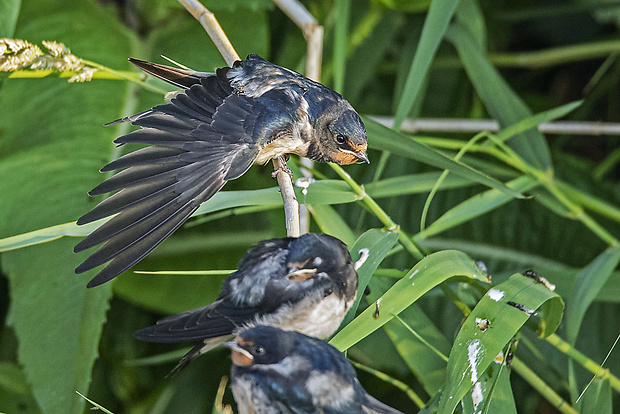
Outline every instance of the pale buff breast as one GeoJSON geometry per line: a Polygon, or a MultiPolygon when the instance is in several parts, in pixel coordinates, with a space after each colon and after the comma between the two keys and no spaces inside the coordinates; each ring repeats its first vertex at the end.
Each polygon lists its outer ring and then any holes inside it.
{"type": "Polygon", "coordinates": [[[329,337],[337,330],[340,324],[353,303],[354,299],[347,301],[333,293],[325,298],[314,296],[306,297],[301,301],[293,305],[284,305],[273,314],[267,315],[257,318],[255,322],[250,325],[253,326],[262,324],[274,326],[284,330],[291,330],[322,339],[329,337]]]}

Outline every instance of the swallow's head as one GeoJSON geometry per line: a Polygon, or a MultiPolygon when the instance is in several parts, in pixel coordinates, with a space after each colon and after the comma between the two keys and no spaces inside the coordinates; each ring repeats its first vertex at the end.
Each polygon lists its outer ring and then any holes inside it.
{"type": "Polygon", "coordinates": [[[260,325],[240,332],[234,341],[225,343],[231,350],[232,361],[235,366],[245,368],[249,368],[258,365],[266,365],[277,364],[288,355],[292,353],[294,346],[294,337],[287,335],[281,330],[270,326],[260,325]]]}
{"type": "Polygon", "coordinates": [[[320,161],[333,162],[342,165],[351,164],[361,161],[368,163],[370,162],[366,153],[367,147],[367,139],[365,127],[360,117],[354,109],[344,99],[340,99],[337,104],[330,105],[319,118],[317,128],[318,142],[315,147],[310,149],[310,158],[320,161]]]}
{"type": "Polygon", "coordinates": [[[340,240],[327,234],[309,233],[300,237],[291,244],[287,262],[289,272],[303,274],[303,269],[311,270],[315,274],[323,274],[331,279],[336,293],[348,301],[356,297],[358,282],[358,276],[347,246],[340,240]]]}

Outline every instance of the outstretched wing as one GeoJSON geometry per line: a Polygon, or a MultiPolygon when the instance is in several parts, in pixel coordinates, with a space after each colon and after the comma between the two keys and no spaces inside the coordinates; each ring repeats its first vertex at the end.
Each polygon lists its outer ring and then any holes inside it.
{"type": "Polygon", "coordinates": [[[92,196],[120,190],[78,220],[79,225],[117,214],[75,246],[76,253],[99,244],[105,243],[75,270],[81,273],[108,262],[111,262],[89,282],[88,287],[97,286],[117,276],[137,263],[186,221],[199,206],[221,189],[227,180],[238,178],[252,165],[259,151],[255,130],[256,120],[264,110],[263,105],[252,98],[235,94],[226,77],[226,70],[219,70],[216,75],[205,74],[198,82],[179,94],[169,103],[158,106],[128,119],[142,128],[115,140],[117,144],[135,143],[151,145],[120,158],[105,166],[102,171],[124,169],[91,191],[92,196]]]}

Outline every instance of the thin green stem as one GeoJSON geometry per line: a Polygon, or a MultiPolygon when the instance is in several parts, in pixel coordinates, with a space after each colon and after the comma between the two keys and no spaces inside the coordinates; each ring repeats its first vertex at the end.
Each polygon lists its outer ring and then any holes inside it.
{"type": "Polygon", "coordinates": [[[338,165],[331,163],[327,164],[347,183],[360,198],[360,201],[364,203],[369,210],[384,224],[388,231],[394,231],[398,233],[400,242],[403,246],[412,256],[418,260],[421,260],[424,256],[421,250],[411,238],[402,230],[398,224],[394,222],[386,212],[368,195],[363,187],[353,180],[351,176],[347,173],[338,165]]]}
{"type": "Polygon", "coordinates": [[[587,370],[602,379],[608,379],[612,388],[618,392],[620,392],[620,379],[614,375],[607,369],[604,368],[591,359],[586,356],[561,338],[556,334],[550,334],[545,340],[561,352],[565,354],[577,362],[587,370]]]}
{"type": "Polygon", "coordinates": [[[406,393],[406,394],[420,409],[424,407],[425,403],[419,395],[403,382],[400,381],[382,372],[369,367],[354,361],[350,361],[354,367],[361,370],[369,373],[386,382],[387,382],[406,393]]]}
{"type": "Polygon", "coordinates": [[[580,221],[595,234],[611,246],[619,246],[619,241],[614,236],[602,227],[602,226],[586,213],[582,207],[576,204],[560,190],[551,175],[547,180],[541,179],[541,184],[557,199],[568,208],[574,218],[580,221]]]}
{"type": "MultiPolygon", "coordinates": [[[[421,216],[420,223],[420,232],[423,232],[425,228],[426,219],[432,200],[439,189],[441,185],[445,180],[449,173],[449,170],[444,170],[435,184],[431,190],[425,202],[421,216]]],[[[463,155],[481,139],[488,136],[487,132],[484,131],[479,133],[470,139],[459,151],[454,157],[454,161],[457,161],[461,159],[463,155]]]]}
{"type": "Polygon", "coordinates": [[[95,62],[87,60],[82,61],[87,65],[93,67],[99,70],[107,72],[113,74],[121,79],[127,80],[138,84],[144,88],[153,92],[165,95],[168,91],[159,88],[155,86],[149,84],[138,75],[133,74],[125,72],[117,71],[113,69],[107,67],[95,62]]]}
{"type": "Polygon", "coordinates": [[[512,362],[512,368],[527,382],[559,411],[565,414],[578,414],[578,412],[569,404],[565,401],[531,369],[519,359],[515,357],[512,362]]]}
{"type": "Polygon", "coordinates": [[[620,52],[620,40],[606,40],[559,47],[531,52],[496,54],[489,54],[488,57],[491,62],[497,66],[512,67],[523,67],[536,68],[545,67],[572,62],[605,57],[611,54],[620,52]]]}

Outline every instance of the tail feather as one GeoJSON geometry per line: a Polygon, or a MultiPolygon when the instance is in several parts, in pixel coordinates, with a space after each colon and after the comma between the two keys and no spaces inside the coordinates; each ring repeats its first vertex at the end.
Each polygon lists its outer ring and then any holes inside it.
{"type": "Polygon", "coordinates": [[[199,84],[201,79],[210,76],[214,76],[214,73],[192,71],[173,67],[132,58],[128,60],[138,68],[147,73],[171,84],[183,88],[188,88],[195,84],[199,84]]]}

